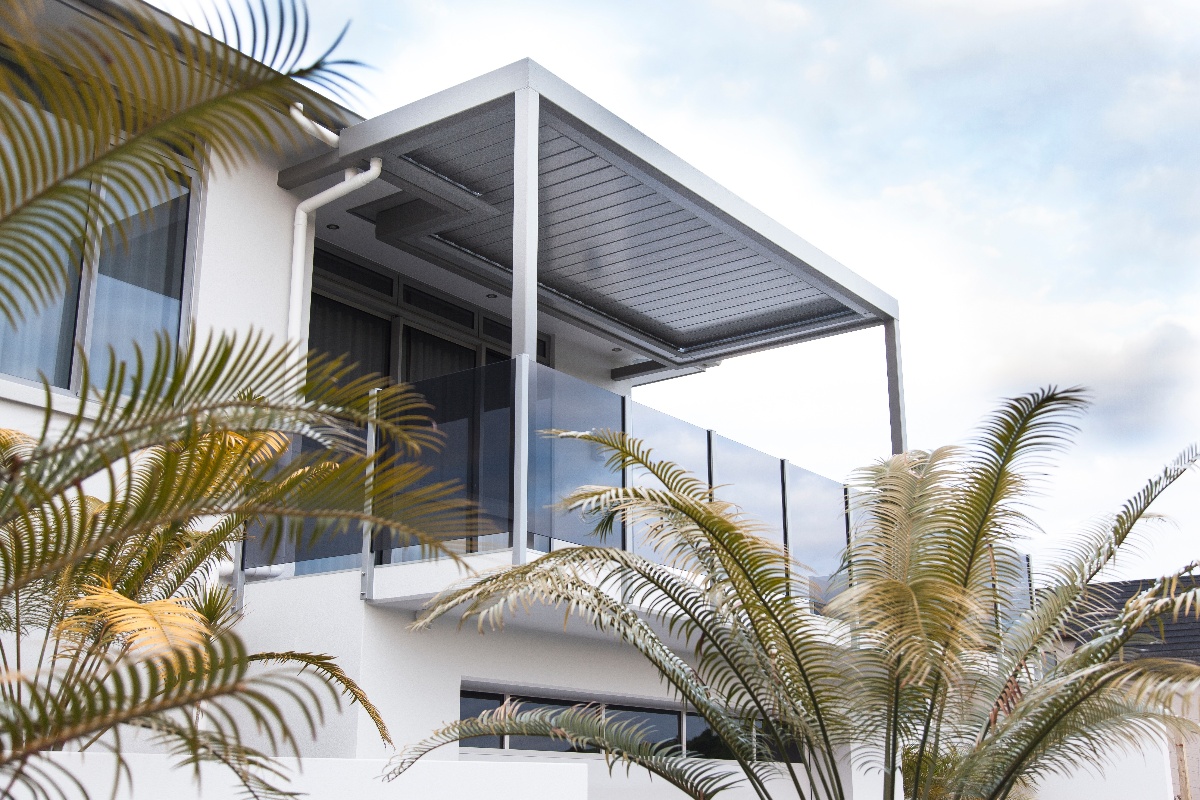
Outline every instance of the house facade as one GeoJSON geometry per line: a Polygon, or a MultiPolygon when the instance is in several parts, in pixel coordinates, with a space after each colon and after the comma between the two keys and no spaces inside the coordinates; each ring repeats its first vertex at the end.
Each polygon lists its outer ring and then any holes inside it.
{"type": "MultiPolygon", "coordinates": [[[[544,430],[625,430],[717,487],[818,575],[831,573],[849,532],[843,484],[635,402],[635,386],[701,371],[727,358],[871,327],[883,326],[885,346],[876,363],[853,366],[887,371],[892,451],[905,449],[897,303],[893,298],[735,196],[539,65],[526,59],[374,118],[347,120],[336,133],[317,126],[296,109],[287,121],[312,135],[304,152],[259,157],[232,169],[180,176],[134,225],[126,248],[98,236],[94,262],[67,297],[15,331],[0,331],[0,404],[8,426],[37,429],[44,401],[41,374],[66,406],[80,383],[76,351],[125,354],[156,336],[254,329],[354,360],[365,370],[412,383],[427,398],[446,441],[441,453],[424,456],[433,480],[455,480],[482,512],[450,544],[474,570],[526,562],[556,548],[595,543],[646,553],[635,528],[598,541],[585,521],[554,504],[577,485],[635,483],[641,475],[613,473],[588,445],[541,436],[544,430]]],[[[271,553],[249,540],[229,576],[245,614],[239,630],[252,649],[326,651],[369,692],[399,743],[416,742],[447,722],[517,697],[538,705],[601,703],[700,757],[719,757],[700,717],[688,713],[640,656],[554,608],[515,615],[503,630],[484,634],[443,621],[416,632],[411,626],[429,598],[465,575],[462,565],[427,557],[417,546],[355,532],[271,553]]],[[[393,785],[375,781],[390,754],[358,706],[347,706],[302,747],[307,762],[295,787],[321,798],[346,796],[648,798],[677,796],[676,790],[639,772],[611,771],[598,755],[569,753],[557,742],[516,737],[475,740],[444,748],[393,785]]],[[[212,774],[201,792],[150,754],[134,756],[135,796],[224,796],[223,776],[212,774]]],[[[862,773],[854,781],[853,796],[878,796],[879,776],[862,773]]],[[[95,758],[86,767],[101,781],[106,765],[95,758]]],[[[83,1],[63,8],[95,10],[83,1]]]]}

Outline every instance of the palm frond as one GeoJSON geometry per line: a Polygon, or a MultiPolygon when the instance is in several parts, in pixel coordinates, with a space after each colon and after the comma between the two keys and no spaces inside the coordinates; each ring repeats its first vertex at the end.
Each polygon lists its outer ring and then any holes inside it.
{"type": "Polygon", "coordinates": [[[61,294],[80,269],[80,258],[70,259],[89,224],[120,243],[129,225],[174,176],[219,165],[233,166],[265,147],[295,147],[303,134],[286,122],[287,109],[297,101],[322,120],[336,116],[337,108],[325,93],[337,96],[351,83],[344,69],[353,63],[334,60],[330,51],[309,54],[307,11],[293,0],[280,0],[276,5],[250,5],[244,15],[228,11],[201,22],[206,31],[137,5],[113,6],[110,21],[82,16],[70,27],[40,24],[47,10],[39,3],[5,4],[0,18],[0,129],[5,131],[6,147],[0,150],[0,316],[13,323],[61,294]]]}
{"type": "Polygon", "coordinates": [[[409,389],[372,377],[343,381],[349,368],[340,361],[314,358],[307,371],[289,359],[290,350],[252,333],[243,344],[225,335],[187,346],[174,355],[162,341],[155,360],[124,376],[118,369],[94,396],[99,408],[83,400],[61,428],[47,416],[41,433],[16,456],[17,471],[0,484],[0,598],[116,544],[147,537],[172,526],[195,528],[197,519],[225,515],[229,532],[251,519],[263,520],[266,536],[274,542],[299,530],[302,521],[311,521],[306,536],[315,537],[362,522],[444,552],[440,537],[455,530],[470,509],[450,483],[421,484],[429,470],[406,459],[409,455],[437,445],[441,439],[420,414],[427,406],[409,389]],[[264,436],[267,432],[312,438],[326,449],[303,455],[277,448],[245,447],[243,437],[264,436]],[[368,457],[358,428],[370,423],[390,445],[368,457]],[[107,503],[99,510],[87,501],[78,486],[103,480],[107,503]],[[363,478],[369,466],[374,470],[371,498],[366,497],[363,478]],[[377,403],[369,409],[365,394],[375,388],[377,403]]]}
{"type": "MultiPolygon", "coordinates": [[[[27,676],[7,676],[23,688],[23,703],[0,703],[0,776],[23,787],[32,787],[42,778],[27,771],[29,764],[39,762],[43,753],[88,740],[124,724],[157,725],[179,731],[181,724],[191,730],[195,746],[210,747],[217,738],[239,746],[239,716],[245,715],[261,724],[272,748],[295,749],[295,742],[284,717],[284,705],[297,709],[313,731],[322,707],[323,686],[278,673],[247,675],[247,655],[238,637],[227,635],[201,645],[202,655],[192,659],[153,658],[140,661],[116,661],[107,670],[71,677],[69,683],[36,681],[27,676]],[[204,703],[204,736],[188,714],[163,717],[174,711],[194,708],[204,703]]],[[[119,745],[110,748],[119,755],[119,745]]]]}
{"type": "Polygon", "coordinates": [[[57,627],[56,635],[76,647],[85,649],[117,642],[134,658],[185,659],[201,652],[201,646],[211,634],[206,619],[180,599],[170,598],[142,603],[121,594],[108,585],[84,584],[83,595],[68,603],[69,616],[57,627]]]}
{"type": "MultiPolygon", "coordinates": [[[[1200,592],[1184,573],[1166,577],[1113,613],[1094,581],[1159,494],[1197,462],[1195,447],[1187,450],[1123,508],[1056,576],[1028,610],[1013,608],[1011,595],[1025,592],[1029,578],[1016,544],[1031,526],[1025,507],[1050,459],[1069,439],[1086,398],[1080,390],[1051,388],[1005,401],[970,445],[897,455],[855,474],[855,531],[843,559],[841,591],[818,614],[797,589],[795,563],[734,505],[716,500],[714,489],[618,431],[556,433],[600,446],[613,470],[634,470],[644,478],[635,486],[580,486],[560,504],[591,519],[599,536],[634,523],[658,556],[654,561],[615,548],[579,547],[551,552],[532,563],[474,577],[433,599],[419,625],[450,613],[498,629],[508,615],[539,605],[559,609],[634,647],[730,747],[753,790],[764,799],[773,793],[766,776],[792,778],[787,791],[822,800],[845,797],[846,752],[855,769],[883,769],[886,794],[903,759],[908,797],[1008,800],[1028,792],[1044,774],[1098,765],[1111,747],[1137,747],[1165,728],[1187,728],[1172,707],[1177,697],[1200,690],[1196,665],[1161,659],[1122,660],[1126,646],[1156,619],[1195,612],[1200,592]],[[758,757],[789,752],[803,754],[806,776],[785,762],[764,768],[758,757]],[[1069,628],[1084,641],[1065,654],[1062,638],[1069,628]]],[[[537,718],[507,708],[450,726],[400,757],[403,769],[433,747],[469,736],[550,730],[550,711],[537,718]]]]}
{"type": "Polygon", "coordinates": [[[390,747],[394,747],[389,731],[377,707],[370,701],[365,692],[336,662],[332,656],[294,651],[281,651],[279,652],[258,652],[249,656],[248,661],[255,662],[297,664],[301,665],[301,671],[310,670],[322,676],[338,686],[343,695],[348,696],[353,704],[360,705],[374,724],[382,741],[390,747]]]}

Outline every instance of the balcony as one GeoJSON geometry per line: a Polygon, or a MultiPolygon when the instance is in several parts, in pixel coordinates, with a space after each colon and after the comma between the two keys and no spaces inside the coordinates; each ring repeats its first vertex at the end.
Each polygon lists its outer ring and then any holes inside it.
{"type": "MultiPolygon", "coordinates": [[[[821,576],[834,572],[847,538],[845,491],[842,484],[543,365],[529,364],[529,425],[515,425],[517,360],[507,360],[413,384],[432,406],[431,419],[445,437],[442,449],[421,458],[431,469],[427,482],[455,481],[480,512],[463,520],[461,533],[447,544],[476,570],[522,560],[521,547],[514,555],[514,431],[523,426],[528,432],[527,526],[523,556],[530,559],[562,547],[592,545],[622,548],[654,558],[636,528],[619,528],[602,541],[580,515],[557,507],[562,497],[581,485],[637,485],[654,480],[642,471],[612,472],[603,453],[587,442],[545,436],[547,430],[621,430],[648,443],[657,458],[671,460],[717,487],[717,497],[734,503],[764,525],[764,535],[788,547],[794,558],[821,576]]],[[[350,530],[306,546],[287,542],[273,557],[251,540],[244,552],[245,577],[249,581],[288,578],[351,568],[372,574],[366,600],[414,609],[461,574],[451,561],[432,559],[417,544],[378,537],[367,543],[360,530],[350,530]]]]}

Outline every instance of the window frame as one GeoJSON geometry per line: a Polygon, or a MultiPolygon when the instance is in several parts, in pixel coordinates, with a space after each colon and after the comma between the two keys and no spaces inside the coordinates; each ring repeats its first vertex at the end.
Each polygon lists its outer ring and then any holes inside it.
{"type": "MultiPolygon", "coordinates": [[[[80,353],[89,358],[96,308],[97,274],[102,247],[101,242],[104,232],[93,213],[89,213],[82,232],[83,246],[73,277],[78,281],[78,296],[75,310],[72,340],[72,356],[67,385],[59,386],[49,382],[0,372],[0,385],[9,384],[42,390],[48,383],[53,396],[78,398],[82,390],[83,366],[80,353]]],[[[194,306],[200,257],[200,243],[203,220],[203,206],[206,192],[201,173],[193,165],[185,165],[181,171],[188,181],[188,202],[183,260],[183,280],[180,295],[179,329],[175,347],[181,348],[190,343],[195,316],[194,306]]],[[[6,388],[0,395],[7,399],[21,401],[22,390],[11,391],[6,388]]],[[[102,198],[108,190],[103,181],[98,184],[97,192],[102,198]]]]}
{"type": "MultiPolygon", "coordinates": [[[[183,278],[180,295],[179,329],[175,347],[182,348],[189,344],[194,318],[193,299],[195,295],[195,274],[198,264],[199,227],[201,223],[202,183],[199,171],[188,165],[181,171],[188,181],[188,204],[183,261],[183,278]]],[[[85,231],[85,249],[80,268],[79,306],[77,310],[75,341],[76,353],[82,352],[90,357],[96,307],[95,303],[100,256],[102,251],[101,240],[104,234],[94,216],[90,216],[85,231]]],[[[70,391],[77,396],[82,386],[82,365],[79,358],[72,359],[70,391]]],[[[98,189],[102,197],[109,189],[103,182],[98,189]]]]}
{"type": "MultiPolygon", "coordinates": [[[[687,715],[696,712],[685,702],[657,701],[645,698],[592,695],[571,691],[519,687],[498,689],[494,684],[464,681],[460,685],[459,695],[460,701],[465,693],[498,697],[502,704],[515,700],[569,706],[593,704],[602,707],[606,716],[611,705],[616,713],[636,713],[640,711],[656,713],[669,713],[677,717],[678,744],[683,754],[687,756],[686,743],[687,733],[686,729],[687,715]]],[[[501,735],[501,746],[497,748],[480,747],[467,744],[467,749],[474,751],[501,751],[526,754],[553,754],[559,756],[594,756],[594,753],[556,750],[537,750],[511,747],[509,734],[501,735]]]]}

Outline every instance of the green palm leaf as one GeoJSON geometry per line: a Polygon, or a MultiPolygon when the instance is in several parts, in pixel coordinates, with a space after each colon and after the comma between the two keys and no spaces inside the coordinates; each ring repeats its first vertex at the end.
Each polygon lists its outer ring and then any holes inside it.
{"type": "Polygon", "coordinates": [[[309,56],[307,12],[292,0],[280,0],[277,6],[250,6],[245,13],[221,12],[199,29],[142,6],[111,7],[116,19],[100,20],[80,15],[69,27],[42,23],[51,10],[40,3],[6,4],[0,12],[0,129],[6,133],[0,151],[0,316],[13,323],[62,294],[80,264],[66,254],[77,253],[86,229],[111,230],[118,241],[155,191],[165,189],[170,175],[236,165],[265,146],[277,149],[306,144],[285,115],[293,103],[303,103],[310,114],[327,121],[337,117],[338,109],[322,92],[338,95],[349,82],[344,69],[352,63],[332,60],[329,51],[309,56]]]}

